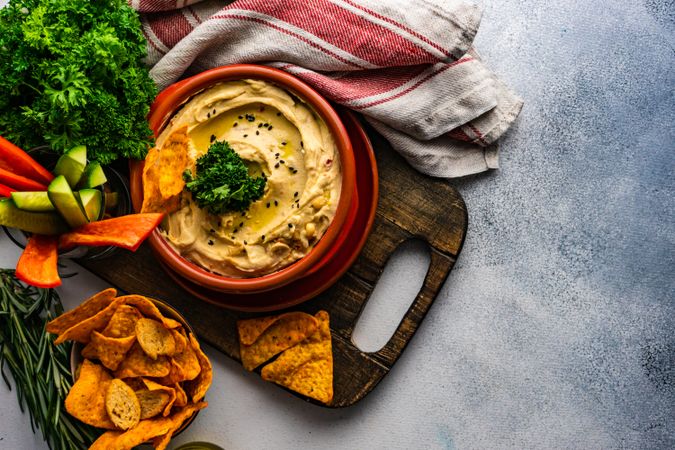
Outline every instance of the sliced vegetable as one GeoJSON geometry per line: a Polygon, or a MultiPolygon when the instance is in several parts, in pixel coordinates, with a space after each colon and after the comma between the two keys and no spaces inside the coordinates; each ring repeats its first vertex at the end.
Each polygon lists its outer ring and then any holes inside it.
{"type": "Polygon", "coordinates": [[[0,168],[0,183],[19,191],[43,191],[47,189],[47,186],[36,181],[14,173],[6,169],[0,168]]]}
{"type": "Polygon", "coordinates": [[[88,220],[91,222],[99,220],[103,207],[103,203],[101,191],[97,189],[84,189],[79,191],[79,198],[88,220]]]}
{"type": "Polygon", "coordinates": [[[28,211],[37,212],[55,211],[55,208],[46,191],[41,191],[35,192],[29,191],[27,192],[14,192],[11,194],[11,198],[15,205],[20,209],[28,211]]]}
{"type": "Polygon", "coordinates": [[[115,246],[135,251],[148,236],[159,224],[163,220],[164,213],[146,213],[142,214],[134,214],[90,223],[70,232],[60,235],[59,247],[66,249],[80,245],[87,246],[115,246]]]}
{"type": "Polygon", "coordinates": [[[54,236],[47,236],[38,234],[34,234],[29,238],[25,249],[18,261],[15,274],[18,279],[30,285],[42,288],[51,288],[61,285],[61,280],[59,276],[57,267],[58,249],[58,238],[54,236]]]}
{"type": "Polygon", "coordinates": [[[107,178],[101,166],[98,162],[94,162],[87,165],[79,181],[78,186],[80,188],[92,188],[103,185],[107,182],[107,178]]]}
{"type": "Polygon", "coordinates": [[[27,232],[48,235],[57,235],[65,232],[69,230],[67,223],[56,213],[42,212],[30,212],[22,210],[16,207],[10,199],[0,199],[0,225],[19,229],[27,232]]]}
{"type": "Polygon", "coordinates": [[[0,184],[0,197],[10,197],[10,196],[12,192],[15,192],[15,190],[7,186],[0,184]]]}
{"type": "Polygon", "coordinates": [[[89,222],[80,203],[76,198],[69,185],[64,175],[59,175],[51,182],[48,188],[49,198],[56,208],[58,212],[65,220],[71,228],[77,228],[89,222]]]}
{"type": "Polygon", "coordinates": [[[85,146],[80,145],[72,148],[60,157],[54,169],[54,174],[57,176],[63,175],[66,179],[70,187],[73,188],[77,185],[85,169],[87,157],[87,151],[85,146]]]}
{"type": "Polygon", "coordinates": [[[48,184],[54,177],[51,173],[38,163],[22,149],[0,136],[0,167],[15,174],[31,179],[41,183],[48,184]]]}

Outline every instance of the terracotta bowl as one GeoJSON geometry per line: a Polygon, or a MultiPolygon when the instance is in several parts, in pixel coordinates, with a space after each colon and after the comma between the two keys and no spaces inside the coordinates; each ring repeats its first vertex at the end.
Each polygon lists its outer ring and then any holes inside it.
{"type": "MultiPolygon", "coordinates": [[[[186,332],[193,334],[198,339],[197,335],[183,316],[178,311],[168,304],[160,300],[152,298],[149,298],[164,316],[175,320],[181,323],[186,332]]],[[[84,347],[84,345],[75,341],[72,345],[70,355],[70,366],[73,384],[76,381],[79,375],[79,368],[84,359],[81,354],[84,347]]],[[[179,428],[173,433],[172,437],[176,437],[191,425],[200,411],[197,411],[184,421],[180,428],[179,428]]]]}
{"type": "MultiPolygon", "coordinates": [[[[325,99],[309,86],[295,77],[283,71],[265,66],[243,64],[220,67],[206,71],[171,85],[160,93],[151,107],[148,123],[157,137],[174,114],[194,95],[220,82],[247,79],[263,80],[274,84],[290,92],[310,105],[325,122],[334,137],[341,158],[342,178],[342,187],[335,216],[323,236],[306,256],[281,270],[263,276],[250,278],[238,278],[222,276],[208,271],[178,254],[156,229],[147,240],[155,254],[171,271],[200,286],[220,292],[233,294],[262,292],[275,289],[297,280],[315,271],[317,263],[331,250],[344,232],[343,226],[357,199],[355,195],[355,163],[352,146],[347,132],[337,113],[325,99]]],[[[142,203],[142,176],[143,162],[132,162],[130,166],[130,188],[134,209],[139,210],[142,203]]]]}

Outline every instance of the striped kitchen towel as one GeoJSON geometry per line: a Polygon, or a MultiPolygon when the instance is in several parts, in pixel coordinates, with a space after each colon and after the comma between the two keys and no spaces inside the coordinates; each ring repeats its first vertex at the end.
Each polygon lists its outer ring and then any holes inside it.
{"type": "Polygon", "coordinates": [[[151,75],[162,89],[184,76],[222,65],[241,63],[261,63],[282,69],[299,77],[330,99],[361,114],[419,171],[436,177],[459,177],[498,167],[496,141],[512,124],[520,112],[522,101],[483,64],[471,46],[480,22],[481,10],[476,6],[457,0],[241,0],[232,2],[213,0],[130,0],[132,6],[142,14],[144,32],[148,40],[148,61],[152,66],[151,75]]]}

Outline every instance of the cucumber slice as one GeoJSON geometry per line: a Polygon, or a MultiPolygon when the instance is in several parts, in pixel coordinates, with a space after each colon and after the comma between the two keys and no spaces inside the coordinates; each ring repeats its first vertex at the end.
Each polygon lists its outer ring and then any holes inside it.
{"type": "Polygon", "coordinates": [[[77,185],[84,171],[86,163],[86,146],[76,146],[69,150],[59,158],[55,167],[54,172],[55,176],[63,175],[71,188],[77,185]]]}
{"type": "Polygon", "coordinates": [[[24,210],[35,212],[42,212],[55,211],[55,207],[50,200],[46,191],[41,191],[37,192],[11,192],[11,198],[17,208],[24,210]]]}
{"type": "Polygon", "coordinates": [[[97,189],[84,189],[79,191],[79,199],[87,217],[90,222],[99,220],[103,205],[101,191],[97,189]]]}
{"type": "Polygon", "coordinates": [[[87,217],[82,207],[72,191],[64,175],[59,175],[52,181],[48,187],[48,192],[49,198],[55,206],[58,213],[63,217],[70,227],[76,228],[88,223],[87,217]]]}
{"type": "Polygon", "coordinates": [[[91,188],[103,185],[108,181],[103,170],[101,166],[98,162],[93,162],[87,165],[77,186],[82,189],[91,188]]]}
{"type": "Polygon", "coordinates": [[[0,199],[0,225],[19,229],[27,232],[46,235],[58,235],[67,232],[69,228],[64,220],[57,213],[41,212],[30,212],[17,208],[10,199],[0,199]]]}

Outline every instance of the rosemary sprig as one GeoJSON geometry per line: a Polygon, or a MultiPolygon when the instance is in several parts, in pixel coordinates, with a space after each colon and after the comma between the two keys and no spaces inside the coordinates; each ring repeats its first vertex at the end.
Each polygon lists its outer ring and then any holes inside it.
{"type": "Polygon", "coordinates": [[[11,391],[12,386],[5,370],[6,366],[14,379],[19,405],[22,412],[28,409],[31,419],[31,426],[34,434],[38,428],[51,449],[66,450],[77,450],[88,447],[101,432],[71,417],[62,407],[71,386],[70,359],[70,345],[53,346],[53,335],[45,331],[46,323],[63,312],[63,307],[57,293],[51,289],[41,289],[25,285],[16,279],[13,270],[0,269],[0,374],[11,391]]]}

